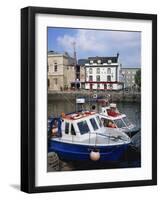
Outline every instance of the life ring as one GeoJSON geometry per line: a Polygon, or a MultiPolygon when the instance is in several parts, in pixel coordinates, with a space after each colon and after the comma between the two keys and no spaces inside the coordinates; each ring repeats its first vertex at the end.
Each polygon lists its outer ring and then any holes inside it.
{"type": "Polygon", "coordinates": [[[78,115],[78,116],[73,117],[73,119],[79,119],[83,116],[82,115],[78,115]]]}
{"type": "Polygon", "coordinates": [[[72,114],[71,116],[72,118],[78,116],[78,114],[74,113],[76,114],[72,114]]]}
{"type": "Polygon", "coordinates": [[[90,114],[90,111],[85,111],[85,114],[90,114]]]}

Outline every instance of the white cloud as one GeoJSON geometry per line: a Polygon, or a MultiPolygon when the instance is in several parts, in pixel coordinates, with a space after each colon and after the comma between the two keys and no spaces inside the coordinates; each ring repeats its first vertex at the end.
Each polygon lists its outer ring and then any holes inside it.
{"type": "Polygon", "coordinates": [[[101,51],[107,51],[114,47],[117,48],[124,48],[137,46],[140,41],[139,39],[139,35],[140,34],[131,32],[111,31],[106,31],[86,30],[77,30],[76,34],[72,36],[68,34],[66,34],[63,36],[57,38],[57,40],[58,44],[62,46],[65,50],[71,51],[72,47],[72,44],[75,40],[76,44],[77,50],[97,52],[101,51]]]}
{"type": "Polygon", "coordinates": [[[73,47],[71,43],[76,42],[76,49],[78,57],[79,58],[86,58],[90,56],[111,56],[116,55],[117,52],[121,53],[120,54],[120,60],[121,60],[123,64],[128,65],[140,65],[140,57],[141,39],[141,35],[139,32],[117,31],[109,31],[87,30],[80,29],[76,30],[74,35],[69,34],[71,34],[70,30],[69,33],[64,35],[57,38],[57,45],[62,47],[65,51],[69,52],[72,56],[73,52],[73,47]]]}
{"type": "Polygon", "coordinates": [[[76,45],[77,49],[84,51],[102,51],[106,50],[107,47],[102,40],[102,33],[101,35],[98,31],[82,30],[78,30],[74,36],[68,35],[67,34],[62,37],[58,37],[57,40],[58,44],[62,46],[63,47],[67,50],[71,50],[72,48],[72,43],[75,42],[76,42],[76,45]]]}

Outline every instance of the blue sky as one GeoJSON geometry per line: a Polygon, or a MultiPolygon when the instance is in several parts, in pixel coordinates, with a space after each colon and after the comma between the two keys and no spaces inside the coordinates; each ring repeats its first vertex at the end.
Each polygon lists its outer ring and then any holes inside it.
{"type": "Polygon", "coordinates": [[[118,52],[120,55],[120,61],[123,67],[141,67],[141,33],[139,32],[118,31],[104,30],[77,29],[67,28],[59,28],[50,27],[48,30],[48,50],[53,50],[59,52],[68,52],[73,57],[73,47],[72,42],[76,42],[77,59],[87,58],[91,56],[115,56],[118,52]]]}

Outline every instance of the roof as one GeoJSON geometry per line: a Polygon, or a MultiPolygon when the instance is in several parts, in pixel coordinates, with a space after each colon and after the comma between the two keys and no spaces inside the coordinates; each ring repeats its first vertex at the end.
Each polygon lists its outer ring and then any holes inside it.
{"type": "Polygon", "coordinates": [[[68,52],[62,52],[62,53],[51,50],[52,51],[48,51],[48,55],[59,56],[63,56],[73,59],[75,59],[69,55],[68,52]]]}
{"type": "Polygon", "coordinates": [[[126,68],[121,68],[121,70],[138,70],[142,68],[136,67],[130,67],[132,68],[128,67],[129,68],[124,67],[126,68]]]}
{"type": "Polygon", "coordinates": [[[98,59],[99,60],[101,61],[101,65],[103,63],[108,63],[109,61],[109,60],[113,63],[117,63],[118,61],[118,57],[101,57],[95,56],[97,57],[88,57],[88,62],[89,64],[92,59],[93,63],[97,63],[98,59]]]}
{"type": "Polygon", "coordinates": [[[79,59],[78,61],[78,65],[85,65],[85,63],[88,63],[88,59],[79,59]]]}
{"type": "Polygon", "coordinates": [[[64,113],[64,116],[62,116],[63,119],[72,120],[76,120],[85,118],[90,116],[96,114],[95,112],[85,111],[83,112],[78,112],[65,115],[64,113]]]}
{"type": "Polygon", "coordinates": [[[104,57],[98,56],[92,57],[88,57],[88,59],[79,59],[78,62],[79,65],[85,65],[86,63],[90,63],[91,59],[93,62],[94,63],[98,63],[98,59],[99,60],[102,62],[100,64],[106,63],[110,63],[109,62],[110,59],[111,63],[117,63],[118,61],[119,53],[118,55],[118,52],[116,56],[112,56],[108,57],[110,56],[104,57]]]}

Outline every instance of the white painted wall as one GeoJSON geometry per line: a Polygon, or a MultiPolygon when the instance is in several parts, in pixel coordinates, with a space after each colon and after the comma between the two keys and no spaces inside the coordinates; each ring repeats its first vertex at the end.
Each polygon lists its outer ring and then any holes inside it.
{"type": "MultiPolygon", "coordinates": [[[[19,191],[20,175],[20,8],[30,5],[35,6],[65,7],[67,8],[88,9],[132,12],[149,13],[158,13],[158,21],[161,21],[161,11],[160,0],[149,0],[148,2],[145,0],[142,1],[138,0],[133,1],[125,0],[118,1],[116,0],[111,1],[103,0],[90,2],[85,0],[78,1],[72,0],[64,1],[66,0],[56,0],[52,1],[48,0],[38,0],[40,1],[32,0],[7,0],[1,1],[0,14],[1,31],[0,32],[0,53],[1,57],[0,90],[1,91],[0,106],[1,137],[0,144],[0,156],[1,160],[0,171],[0,186],[1,190],[0,197],[1,199],[32,200],[45,200],[43,199],[52,200],[75,200],[77,197],[77,200],[87,199],[97,200],[101,198],[105,199],[120,200],[129,200],[144,199],[148,200],[155,199],[160,199],[161,193],[161,175],[160,171],[161,167],[161,161],[158,155],[158,167],[159,171],[158,176],[159,182],[158,186],[139,187],[97,190],[56,193],[35,194],[29,195],[19,191]],[[10,122],[8,119],[9,115],[11,118],[10,122]],[[11,57],[7,57],[9,53],[11,57]]],[[[161,31],[161,25],[158,28],[158,52],[161,52],[161,43],[160,39],[161,31]]],[[[161,139],[160,133],[161,131],[161,123],[158,123],[158,144],[160,143],[161,139]]],[[[159,103],[158,108],[158,122],[161,121],[161,107],[159,103]]],[[[161,102],[161,96],[160,89],[159,86],[158,102],[161,102]]],[[[160,156],[161,152],[161,145],[158,145],[158,153],[160,156]]],[[[161,72],[160,67],[158,67],[158,73],[160,78],[161,72]]],[[[160,66],[160,58],[158,55],[158,66],[160,66]]],[[[161,79],[158,79],[158,85],[161,85],[161,79]]]]}
{"type": "Polygon", "coordinates": [[[89,71],[89,68],[90,67],[85,67],[86,73],[86,80],[89,81],[89,76],[93,76],[93,81],[97,81],[97,80],[96,76],[99,75],[100,75],[100,81],[105,82],[107,82],[107,76],[110,75],[111,77],[111,81],[116,81],[117,79],[118,73],[116,73],[116,67],[110,67],[104,66],[98,67],[99,69],[100,67],[100,72],[99,74],[97,73],[97,67],[93,67],[91,66],[90,68],[92,68],[92,73],[89,73],[90,69],[89,71]],[[111,73],[108,73],[108,67],[111,71],[111,73]]]}

